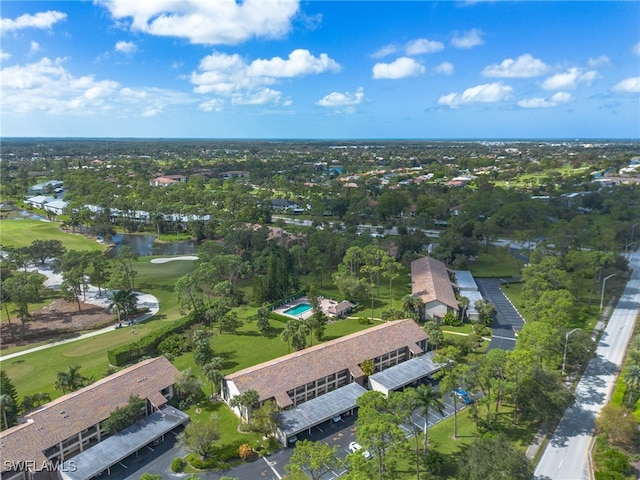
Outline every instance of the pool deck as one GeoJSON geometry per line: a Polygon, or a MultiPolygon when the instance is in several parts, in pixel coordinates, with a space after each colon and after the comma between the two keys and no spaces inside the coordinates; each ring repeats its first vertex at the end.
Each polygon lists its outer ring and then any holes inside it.
{"type": "MultiPolygon", "coordinates": [[[[311,304],[307,296],[303,296],[284,304],[273,310],[274,312],[291,318],[300,319],[307,319],[313,315],[313,309],[308,310],[299,315],[292,315],[285,313],[285,311],[301,303],[311,304]]],[[[336,301],[322,297],[321,298],[320,306],[327,317],[334,317],[336,316],[330,312],[330,307],[334,306],[338,304],[336,301]]]]}

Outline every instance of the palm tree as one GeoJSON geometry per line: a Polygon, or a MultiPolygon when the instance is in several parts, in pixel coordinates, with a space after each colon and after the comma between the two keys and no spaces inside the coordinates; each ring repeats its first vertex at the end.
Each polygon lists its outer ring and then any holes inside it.
{"type": "Polygon", "coordinates": [[[628,352],[627,359],[628,363],[632,365],[640,365],[640,349],[634,349],[636,350],[631,350],[628,352]]]}
{"type": "Polygon", "coordinates": [[[438,349],[440,345],[442,345],[444,338],[441,327],[433,321],[426,321],[423,328],[428,337],[428,343],[432,345],[434,349],[438,349]]]}
{"type": "Polygon", "coordinates": [[[62,390],[63,394],[67,392],[75,391],[84,386],[89,382],[89,379],[81,375],[79,371],[81,367],[78,364],[73,366],[69,366],[67,372],[58,372],[54,387],[59,390],[62,390]]]}
{"type": "Polygon", "coordinates": [[[627,387],[627,391],[629,392],[629,398],[632,398],[633,395],[640,390],[640,365],[630,365],[628,367],[623,379],[623,380],[627,387]]]}
{"type": "Polygon", "coordinates": [[[463,323],[467,312],[468,305],[469,307],[470,302],[469,298],[462,296],[461,296],[457,298],[460,309],[460,317],[463,323]]]}
{"type": "Polygon", "coordinates": [[[131,290],[117,290],[112,294],[111,301],[107,308],[111,311],[115,310],[118,316],[118,322],[121,323],[121,315],[123,312],[125,316],[125,320],[129,320],[129,314],[137,309],[137,294],[131,290]]]}
{"type": "Polygon", "coordinates": [[[423,455],[426,457],[428,445],[428,414],[431,409],[435,410],[442,415],[444,412],[445,406],[442,400],[442,396],[441,392],[433,390],[430,386],[422,385],[416,389],[416,406],[420,409],[425,421],[423,432],[423,455]]]}
{"type": "Polygon", "coordinates": [[[259,403],[259,395],[256,390],[250,389],[239,395],[237,395],[231,398],[230,405],[232,407],[236,407],[240,408],[241,413],[241,417],[248,422],[251,416],[251,410],[256,407],[259,403]]]}
{"type": "Polygon", "coordinates": [[[202,371],[204,375],[211,384],[212,390],[212,398],[218,389],[218,387],[223,377],[221,370],[223,363],[223,359],[220,357],[213,357],[209,362],[202,366],[202,371]]]}
{"type": "Polygon", "coordinates": [[[290,353],[291,349],[292,340],[299,334],[298,329],[298,321],[294,320],[289,320],[286,324],[279,337],[288,344],[288,353],[290,353]]]}

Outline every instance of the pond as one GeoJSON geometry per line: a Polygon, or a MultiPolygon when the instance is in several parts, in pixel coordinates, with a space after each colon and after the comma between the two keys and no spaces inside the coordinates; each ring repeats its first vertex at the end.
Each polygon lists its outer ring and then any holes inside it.
{"type": "Polygon", "coordinates": [[[10,220],[46,220],[46,217],[42,215],[25,210],[16,208],[11,205],[5,205],[0,211],[0,218],[10,220]]]}
{"type": "Polygon", "coordinates": [[[107,242],[114,245],[109,251],[109,257],[115,257],[119,249],[125,245],[131,248],[134,253],[139,256],[164,255],[170,256],[173,255],[190,255],[197,254],[198,250],[197,242],[191,241],[161,242],[155,242],[155,235],[146,235],[119,233],[110,238],[107,242]]]}

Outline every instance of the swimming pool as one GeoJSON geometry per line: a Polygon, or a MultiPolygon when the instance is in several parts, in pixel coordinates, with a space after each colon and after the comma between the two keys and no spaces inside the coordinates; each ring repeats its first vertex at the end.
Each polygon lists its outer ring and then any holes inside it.
{"type": "Polygon", "coordinates": [[[311,309],[313,309],[311,305],[307,303],[300,303],[284,311],[283,313],[292,316],[298,316],[306,312],[311,309]]]}

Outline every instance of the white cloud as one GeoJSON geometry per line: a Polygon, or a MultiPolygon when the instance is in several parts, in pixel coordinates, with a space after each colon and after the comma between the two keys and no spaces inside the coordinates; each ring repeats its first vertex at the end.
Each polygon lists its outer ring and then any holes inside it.
{"type": "Polygon", "coordinates": [[[426,39],[424,38],[419,38],[407,42],[404,46],[399,46],[395,44],[390,44],[383,46],[373,53],[371,57],[375,59],[386,57],[396,53],[399,51],[404,51],[405,55],[412,56],[438,52],[444,50],[444,44],[440,42],[426,39]]]}
{"type": "Polygon", "coordinates": [[[496,83],[484,84],[469,88],[460,94],[456,93],[452,93],[440,97],[437,104],[454,107],[462,104],[479,103],[494,103],[510,99],[512,96],[513,88],[500,82],[494,82],[496,83]]]}
{"type": "Polygon", "coordinates": [[[194,44],[237,44],[255,37],[266,38],[280,38],[290,31],[292,18],[298,11],[298,0],[246,0],[240,3],[233,0],[151,0],[147,1],[115,0],[96,0],[107,8],[116,20],[131,19],[130,29],[154,35],[185,38],[194,44]]]}
{"type": "Polygon", "coordinates": [[[280,103],[281,96],[281,92],[269,88],[265,88],[255,92],[251,92],[247,93],[243,92],[234,93],[231,98],[232,104],[241,105],[255,105],[278,104],[280,103]]]}
{"type": "MultiPolygon", "coordinates": [[[[211,94],[230,98],[233,104],[254,105],[270,103],[284,105],[280,92],[267,87],[277,83],[282,78],[289,78],[326,72],[336,72],[340,70],[340,65],[332,59],[323,53],[316,57],[306,50],[299,49],[292,51],[286,60],[279,57],[274,57],[270,59],[257,59],[250,63],[237,54],[230,55],[218,52],[214,52],[201,60],[198,70],[190,74],[190,82],[195,85],[194,92],[202,94],[211,94]]],[[[215,104],[211,109],[219,108],[219,104],[215,104]]]]}
{"type": "Polygon", "coordinates": [[[565,72],[556,74],[544,80],[541,87],[547,90],[556,90],[575,89],[579,83],[586,83],[588,84],[598,77],[598,72],[593,70],[585,72],[578,68],[574,67],[565,72]]]}
{"type": "Polygon", "coordinates": [[[448,62],[444,62],[433,68],[435,73],[437,73],[447,75],[452,75],[454,72],[454,65],[448,62]]]}
{"type": "Polygon", "coordinates": [[[393,45],[394,44],[390,44],[382,47],[372,54],[371,55],[372,58],[382,58],[390,55],[396,53],[398,49],[397,46],[393,45]]]}
{"type": "Polygon", "coordinates": [[[483,44],[484,42],[482,38],[483,32],[479,29],[472,29],[465,32],[458,32],[454,33],[450,43],[457,48],[468,49],[483,44]]]}
{"type": "Polygon", "coordinates": [[[600,56],[593,58],[589,58],[587,62],[587,63],[590,68],[594,68],[611,65],[610,64],[610,58],[605,55],[600,55],[600,56]]]}
{"type": "Polygon", "coordinates": [[[0,49],[0,60],[6,60],[10,58],[11,56],[11,54],[0,49]]]}
{"type": "Polygon", "coordinates": [[[364,100],[364,89],[359,86],[355,93],[347,92],[343,93],[337,92],[332,92],[316,102],[317,105],[325,107],[336,107],[355,106],[361,104],[364,100]]]}
{"type": "Polygon", "coordinates": [[[541,108],[552,108],[571,101],[574,99],[571,94],[567,92],[557,92],[548,99],[540,97],[536,97],[528,99],[521,100],[517,102],[517,105],[522,108],[528,109],[541,108]]]}
{"type": "Polygon", "coordinates": [[[277,77],[293,77],[312,74],[318,74],[327,71],[336,72],[340,71],[340,65],[334,60],[329,58],[327,54],[323,53],[317,58],[312,55],[308,50],[301,49],[297,49],[290,53],[287,61],[277,56],[267,60],[263,59],[256,60],[248,67],[248,74],[252,76],[277,77]]]}
{"type": "Polygon", "coordinates": [[[637,42],[632,48],[634,54],[638,56],[640,56],[640,42],[637,42]]]}
{"type": "Polygon", "coordinates": [[[390,63],[376,63],[373,68],[373,79],[398,79],[422,74],[426,71],[424,66],[420,64],[413,59],[408,57],[401,57],[390,63]]]}
{"type": "Polygon", "coordinates": [[[482,74],[487,77],[508,78],[529,78],[541,75],[547,72],[548,66],[542,60],[535,58],[530,54],[527,53],[520,56],[516,59],[508,58],[504,60],[499,64],[493,64],[488,66],[483,69],[482,74]]]}
{"type": "Polygon", "coordinates": [[[142,117],[153,117],[158,115],[162,113],[164,109],[164,108],[160,106],[155,106],[157,107],[150,107],[144,110],[141,114],[142,117]]]}
{"type": "Polygon", "coordinates": [[[342,93],[340,92],[332,92],[316,102],[316,105],[324,107],[332,108],[334,113],[339,114],[354,114],[357,110],[357,106],[364,102],[366,100],[363,87],[358,87],[355,93],[347,92],[342,93]]]}
{"type": "Polygon", "coordinates": [[[126,54],[131,54],[136,52],[137,50],[137,46],[135,42],[129,41],[119,41],[115,43],[114,51],[126,54]]]}
{"type": "Polygon", "coordinates": [[[98,80],[92,75],[74,76],[64,67],[65,59],[60,58],[53,60],[45,57],[34,63],[23,65],[16,65],[0,70],[0,76],[3,80],[3,87],[0,92],[0,102],[7,113],[20,114],[38,111],[44,114],[95,115],[110,111],[114,111],[123,116],[147,115],[154,110],[161,110],[168,105],[193,103],[191,99],[182,93],[154,88],[136,89],[124,87],[114,80],[98,80]]]}
{"type": "Polygon", "coordinates": [[[0,19],[0,32],[7,33],[26,28],[30,28],[47,29],[51,28],[54,24],[67,18],[67,14],[56,11],[47,11],[45,12],[40,12],[32,15],[30,14],[25,14],[18,17],[14,20],[5,18],[0,19]]]}
{"type": "Polygon", "coordinates": [[[640,93],[640,76],[636,77],[632,77],[622,80],[612,87],[612,91],[619,93],[640,93]]]}
{"type": "Polygon", "coordinates": [[[439,52],[443,50],[444,46],[441,42],[429,40],[424,38],[413,40],[407,43],[405,47],[405,53],[408,55],[416,55],[439,52]]]}
{"type": "Polygon", "coordinates": [[[198,108],[206,112],[219,111],[223,109],[224,104],[224,100],[220,99],[212,99],[201,103],[198,108]]]}
{"type": "Polygon", "coordinates": [[[29,53],[32,54],[33,54],[39,51],[41,48],[39,43],[35,41],[31,41],[30,44],[30,49],[29,53]]]}

